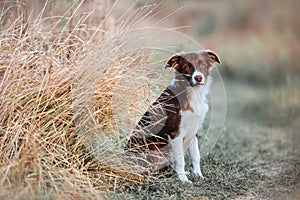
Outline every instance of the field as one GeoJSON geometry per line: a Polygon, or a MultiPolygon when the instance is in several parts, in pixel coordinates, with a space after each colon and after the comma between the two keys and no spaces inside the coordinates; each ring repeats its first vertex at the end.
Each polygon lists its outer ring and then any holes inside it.
{"type": "Polygon", "coordinates": [[[107,1],[97,0],[75,1],[44,1],[21,0],[0,2],[0,166],[0,199],[300,199],[300,106],[300,94],[299,41],[300,29],[297,11],[299,4],[296,0],[289,0],[283,6],[280,0],[250,1],[170,1],[107,1]],[[147,166],[137,164],[124,157],[123,149],[130,132],[142,114],[173,77],[173,70],[164,70],[164,63],[174,52],[196,50],[200,48],[212,49],[220,55],[222,63],[214,69],[215,83],[210,95],[211,111],[204,127],[205,134],[200,137],[201,150],[204,154],[200,162],[206,180],[191,178],[193,185],[179,182],[171,166],[156,174],[145,173],[147,166]]]}

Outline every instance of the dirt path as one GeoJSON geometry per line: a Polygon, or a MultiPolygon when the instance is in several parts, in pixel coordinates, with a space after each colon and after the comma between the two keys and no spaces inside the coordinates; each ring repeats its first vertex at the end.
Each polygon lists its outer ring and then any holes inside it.
{"type": "Polygon", "coordinates": [[[253,197],[259,199],[295,199],[297,190],[299,194],[300,182],[300,155],[299,140],[300,136],[299,131],[299,118],[289,119],[290,123],[283,125],[272,117],[268,118],[266,112],[275,105],[264,105],[270,100],[268,87],[254,86],[228,81],[226,85],[227,87],[228,112],[226,124],[228,128],[235,136],[240,138],[240,142],[245,143],[241,147],[241,154],[250,161],[250,169],[255,171],[262,177],[257,181],[256,185],[249,194],[239,198],[249,198],[253,197]]]}

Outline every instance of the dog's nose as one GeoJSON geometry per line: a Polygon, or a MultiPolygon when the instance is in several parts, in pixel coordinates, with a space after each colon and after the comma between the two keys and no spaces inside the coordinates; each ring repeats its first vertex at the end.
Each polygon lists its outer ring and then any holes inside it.
{"type": "Polygon", "coordinates": [[[195,81],[200,83],[202,81],[203,77],[200,75],[198,75],[194,77],[195,81]]]}

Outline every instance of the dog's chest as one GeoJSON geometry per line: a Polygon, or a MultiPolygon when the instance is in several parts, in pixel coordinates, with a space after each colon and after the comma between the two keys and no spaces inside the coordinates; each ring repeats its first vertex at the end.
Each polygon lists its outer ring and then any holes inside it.
{"type": "Polygon", "coordinates": [[[179,130],[179,135],[184,138],[187,137],[194,136],[199,128],[201,127],[204,120],[207,112],[208,110],[208,106],[206,98],[207,88],[205,87],[195,87],[193,88],[189,88],[188,93],[187,103],[189,104],[189,109],[183,110],[181,110],[180,115],[181,113],[181,118],[179,130]]]}

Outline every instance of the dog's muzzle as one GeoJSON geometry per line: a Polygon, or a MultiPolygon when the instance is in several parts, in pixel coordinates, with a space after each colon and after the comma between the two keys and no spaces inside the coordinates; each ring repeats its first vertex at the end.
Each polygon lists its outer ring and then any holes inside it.
{"type": "Polygon", "coordinates": [[[205,77],[204,79],[203,75],[199,74],[201,75],[197,75],[193,77],[192,84],[194,86],[201,85],[205,85],[205,77]]]}

